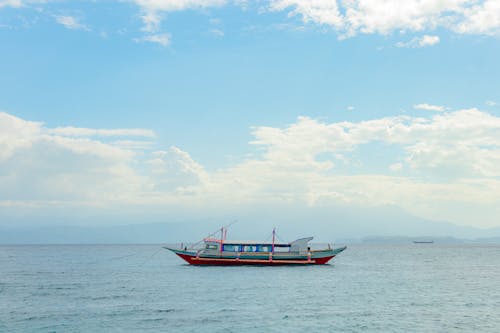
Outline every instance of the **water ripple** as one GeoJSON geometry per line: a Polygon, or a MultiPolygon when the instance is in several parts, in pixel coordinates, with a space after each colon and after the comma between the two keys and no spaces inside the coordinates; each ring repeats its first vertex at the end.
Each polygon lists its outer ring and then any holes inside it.
{"type": "Polygon", "coordinates": [[[429,247],[368,245],[351,246],[335,260],[334,265],[306,267],[194,267],[185,264],[166,251],[145,262],[157,250],[158,246],[35,246],[1,247],[7,255],[0,256],[0,301],[0,332],[65,332],[69,331],[102,332],[140,331],[145,332],[199,332],[201,328],[207,332],[403,332],[439,332],[454,331],[495,332],[500,330],[500,321],[497,310],[500,306],[500,246],[448,245],[435,245],[429,247]]]}

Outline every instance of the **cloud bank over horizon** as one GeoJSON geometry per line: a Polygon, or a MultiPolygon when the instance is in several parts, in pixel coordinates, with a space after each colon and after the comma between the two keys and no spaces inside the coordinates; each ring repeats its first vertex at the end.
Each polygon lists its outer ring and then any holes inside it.
{"type": "Polygon", "coordinates": [[[339,205],[362,208],[371,207],[396,206],[415,216],[431,220],[481,227],[499,226],[500,170],[500,118],[482,110],[472,108],[415,116],[403,115],[353,122],[328,122],[301,116],[296,122],[281,127],[259,126],[251,129],[254,138],[249,144],[257,149],[255,153],[227,167],[209,171],[186,151],[176,146],[165,149],[158,148],[153,139],[159,134],[147,129],[97,129],[68,126],[51,128],[42,123],[23,119],[4,112],[0,113],[0,207],[18,207],[23,214],[29,209],[71,207],[76,210],[91,207],[110,207],[121,205],[144,207],[182,207],[186,209],[206,209],[223,211],[229,206],[248,207],[262,205],[324,207],[339,205]]]}

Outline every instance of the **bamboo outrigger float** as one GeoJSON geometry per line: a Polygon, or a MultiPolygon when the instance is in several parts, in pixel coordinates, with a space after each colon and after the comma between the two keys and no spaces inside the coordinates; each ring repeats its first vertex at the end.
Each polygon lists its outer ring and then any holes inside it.
{"type": "Polygon", "coordinates": [[[187,248],[163,247],[170,250],[190,264],[195,265],[311,265],[326,264],[338,254],[346,249],[346,246],[335,248],[328,244],[327,248],[312,250],[309,243],[314,237],[301,238],[289,243],[277,243],[275,228],[273,231],[272,242],[239,241],[231,240],[226,240],[227,229],[221,228],[221,234],[220,238],[212,238],[208,237],[203,239],[204,247],[200,249],[187,248]]]}

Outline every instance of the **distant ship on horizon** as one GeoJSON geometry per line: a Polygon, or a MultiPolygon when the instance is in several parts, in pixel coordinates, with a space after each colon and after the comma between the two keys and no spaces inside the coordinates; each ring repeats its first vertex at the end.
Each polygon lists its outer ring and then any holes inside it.
{"type": "Polygon", "coordinates": [[[417,241],[419,240],[414,240],[413,243],[416,244],[432,244],[435,242],[432,240],[425,240],[417,241]]]}

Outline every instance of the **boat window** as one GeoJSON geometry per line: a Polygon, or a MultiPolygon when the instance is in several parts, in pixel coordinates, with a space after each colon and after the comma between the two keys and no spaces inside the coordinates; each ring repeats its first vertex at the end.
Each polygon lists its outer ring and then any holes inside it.
{"type": "Polygon", "coordinates": [[[214,250],[218,249],[218,246],[214,244],[206,244],[206,249],[214,249],[214,250]]]}
{"type": "Polygon", "coordinates": [[[275,247],[274,251],[277,252],[289,252],[290,248],[291,247],[275,247]]]}
{"type": "Polygon", "coordinates": [[[244,248],[244,252],[256,252],[257,250],[257,246],[253,245],[245,245],[244,248]]]}
{"type": "Polygon", "coordinates": [[[223,247],[224,252],[225,251],[232,252],[239,252],[239,245],[233,245],[227,244],[223,245],[223,247]]]}
{"type": "Polygon", "coordinates": [[[271,250],[271,246],[267,245],[262,245],[260,246],[259,247],[259,252],[270,252],[271,250]]]}

